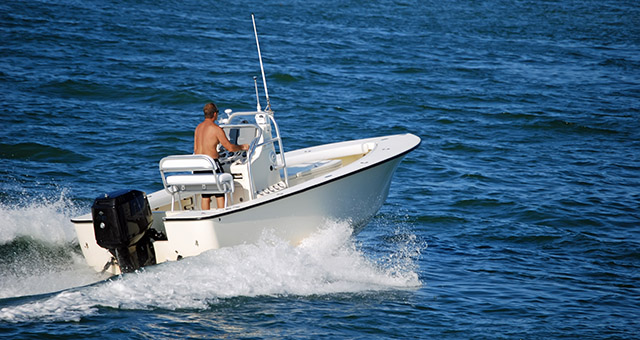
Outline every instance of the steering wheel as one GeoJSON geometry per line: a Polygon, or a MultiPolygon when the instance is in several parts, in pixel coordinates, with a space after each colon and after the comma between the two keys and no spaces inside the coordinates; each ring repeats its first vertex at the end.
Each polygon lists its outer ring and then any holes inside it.
{"type": "Polygon", "coordinates": [[[238,160],[244,158],[246,158],[247,154],[247,151],[239,151],[235,152],[227,151],[221,151],[223,152],[219,152],[219,159],[222,165],[223,164],[229,164],[233,163],[238,160]]]}

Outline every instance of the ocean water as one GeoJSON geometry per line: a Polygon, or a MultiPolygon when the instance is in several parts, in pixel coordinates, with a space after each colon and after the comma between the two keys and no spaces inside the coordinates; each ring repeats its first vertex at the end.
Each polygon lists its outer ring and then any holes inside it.
{"type": "Polygon", "coordinates": [[[0,10],[0,337],[9,339],[328,338],[462,339],[639,338],[640,322],[640,7],[636,1],[269,1],[58,1],[3,1],[0,10]],[[250,14],[255,12],[271,101],[288,149],[358,138],[410,132],[422,137],[422,145],[406,157],[396,173],[386,203],[364,231],[353,236],[347,223],[331,222],[297,248],[267,234],[259,243],[223,249],[110,279],[95,273],[84,264],[70,218],[88,212],[94,197],[115,189],[132,188],[153,192],[162,186],[156,163],[165,155],[191,152],[193,131],[208,100],[233,110],[255,109],[254,75],[261,78],[250,14]]]}

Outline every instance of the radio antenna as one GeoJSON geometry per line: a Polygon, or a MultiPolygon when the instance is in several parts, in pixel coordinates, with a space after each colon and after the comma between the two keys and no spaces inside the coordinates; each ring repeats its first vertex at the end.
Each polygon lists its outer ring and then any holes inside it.
{"type": "Polygon", "coordinates": [[[251,14],[252,18],[252,19],[257,48],[260,64],[262,75],[265,94],[267,102],[266,111],[271,111],[270,102],[267,87],[266,79],[263,65],[258,37],[257,30],[255,22],[255,18],[254,13],[251,14]]]}

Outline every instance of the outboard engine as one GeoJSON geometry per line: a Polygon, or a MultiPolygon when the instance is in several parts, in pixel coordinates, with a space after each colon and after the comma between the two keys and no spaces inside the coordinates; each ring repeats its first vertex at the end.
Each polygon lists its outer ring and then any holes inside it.
{"type": "Polygon", "coordinates": [[[122,273],[132,272],[144,266],[156,263],[155,253],[151,237],[153,233],[150,227],[153,221],[151,210],[145,193],[137,190],[120,190],[106,194],[102,197],[96,198],[92,206],[92,217],[96,241],[99,246],[108,250],[115,257],[122,273]]]}

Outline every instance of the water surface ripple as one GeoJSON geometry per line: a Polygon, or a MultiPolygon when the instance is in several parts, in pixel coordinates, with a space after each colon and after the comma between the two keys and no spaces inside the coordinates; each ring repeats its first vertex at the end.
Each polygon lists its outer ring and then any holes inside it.
{"type": "Polygon", "coordinates": [[[640,8],[635,1],[427,1],[401,0],[328,2],[324,1],[236,2],[224,1],[57,1],[3,1],[0,6],[0,336],[8,338],[421,338],[572,338],[635,338],[640,332],[640,19],[640,8]],[[293,248],[269,237],[259,244],[228,249],[107,281],[85,268],[69,218],[88,211],[92,199],[105,192],[128,187],[151,192],[162,187],[156,164],[165,155],[191,152],[193,127],[201,120],[202,104],[212,99],[222,108],[255,109],[253,77],[260,75],[250,14],[255,12],[272,104],[289,149],[342,140],[410,132],[422,137],[421,147],[407,156],[396,173],[388,200],[373,221],[357,237],[349,237],[348,225],[330,224],[303,247],[293,248]]]}

